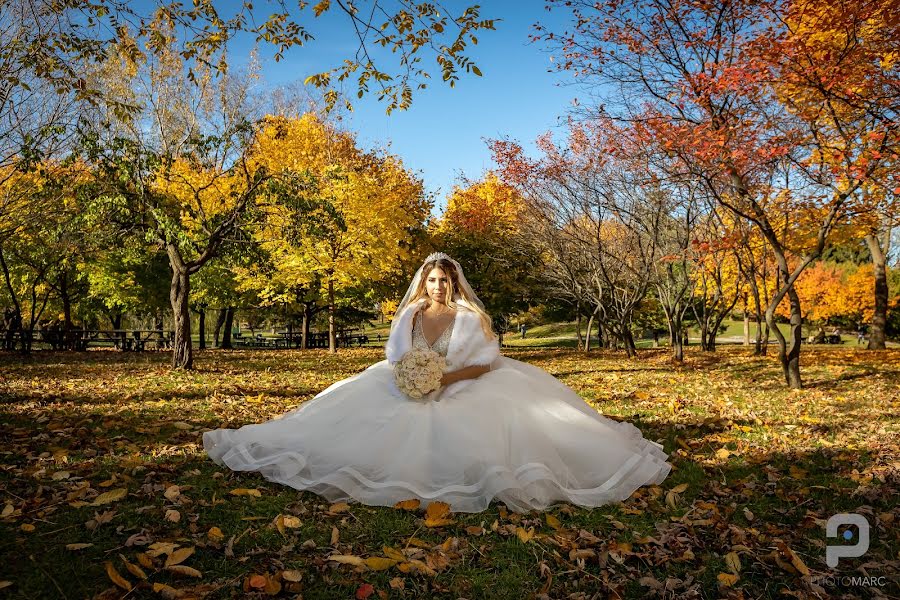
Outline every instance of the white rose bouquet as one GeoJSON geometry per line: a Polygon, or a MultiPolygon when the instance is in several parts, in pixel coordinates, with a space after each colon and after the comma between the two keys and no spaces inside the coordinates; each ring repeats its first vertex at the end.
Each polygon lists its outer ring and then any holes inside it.
{"type": "Polygon", "coordinates": [[[401,392],[416,400],[421,400],[428,394],[440,388],[440,380],[446,365],[445,358],[433,350],[414,348],[406,353],[394,366],[394,379],[401,392]]]}

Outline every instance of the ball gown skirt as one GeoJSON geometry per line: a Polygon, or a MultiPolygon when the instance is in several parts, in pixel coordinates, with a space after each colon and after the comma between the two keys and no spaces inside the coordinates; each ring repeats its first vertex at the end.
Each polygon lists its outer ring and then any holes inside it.
{"type": "Polygon", "coordinates": [[[205,432],[202,440],[210,459],[235,471],[255,471],[271,481],[318,494],[332,502],[356,500],[367,505],[391,506],[400,500],[444,501],[456,512],[483,512],[494,498],[515,511],[543,510],[562,501],[590,508],[627,499],[639,486],[661,483],[672,469],[660,444],[644,438],[635,425],[610,419],[597,413],[578,394],[543,369],[502,355],[488,372],[456,392],[429,403],[410,400],[397,390],[389,362],[384,360],[351,377],[337,382],[295,409],[268,422],[205,432]]]}

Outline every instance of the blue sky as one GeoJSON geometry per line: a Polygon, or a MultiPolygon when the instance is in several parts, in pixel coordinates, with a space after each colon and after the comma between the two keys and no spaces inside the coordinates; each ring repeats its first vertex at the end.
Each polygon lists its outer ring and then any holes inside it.
{"type": "MultiPolygon", "coordinates": [[[[435,211],[439,213],[460,172],[475,179],[493,165],[484,138],[512,137],[532,149],[535,137],[546,130],[556,128],[577,94],[576,87],[555,84],[568,81],[564,74],[546,72],[552,63],[543,43],[528,43],[533,23],[555,24],[562,30],[565,16],[561,11],[546,12],[542,0],[505,1],[487,0],[481,3],[481,19],[498,18],[495,31],[478,31],[479,44],[468,46],[467,55],[477,63],[484,76],[462,75],[453,90],[441,81],[437,65],[429,61],[426,66],[434,72],[427,89],[416,93],[411,109],[385,115],[385,104],[368,95],[361,100],[355,99],[355,82],[347,89],[354,100],[354,112],[343,121],[346,127],[357,132],[360,143],[365,147],[383,147],[389,143],[391,152],[400,156],[408,167],[420,173],[429,191],[437,193],[435,211]]],[[[332,9],[324,18],[303,20],[316,40],[303,47],[290,49],[280,63],[271,59],[272,50],[261,48],[262,75],[265,85],[277,86],[303,80],[311,74],[329,69],[354,54],[358,45],[346,16],[338,9],[332,9]]],[[[451,1],[444,5],[452,9],[476,3],[465,0],[451,1]]],[[[231,54],[237,63],[246,55],[246,49],[235,47],[231,54]]]]}

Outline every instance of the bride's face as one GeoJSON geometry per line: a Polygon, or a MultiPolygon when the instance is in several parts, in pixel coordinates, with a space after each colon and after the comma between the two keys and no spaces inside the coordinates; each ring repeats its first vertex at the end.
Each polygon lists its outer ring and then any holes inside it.
{"type": "Polygon", "coordinates": [[[434,268],[429,273],[426,279],[426,292],[429,298],[434,302],[446,304],[447,300],[447,293],[449,288],[448,284],[449,280],[445,272],[439,268],[434,268]]]}

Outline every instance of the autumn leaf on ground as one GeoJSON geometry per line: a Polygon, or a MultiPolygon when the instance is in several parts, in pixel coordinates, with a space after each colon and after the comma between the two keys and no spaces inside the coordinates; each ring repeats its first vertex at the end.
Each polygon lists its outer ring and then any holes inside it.
{"type": "Polygon", "coordinates": [[[521,527],[517,527],[516,530],[517,537],[524,543],[527,543],[533,539],[535,532],[534,527],[529,527],[528,530],[521,527]]]}
{"type": "Polygon", "coordinates": [[[97,506],[121,500],[127,495],[127,489],[123,488],[112,490],[99,495],[91,504],[93,506],[97,506]]]}
{"type": "Polygon", "coordinates": [[[343,502],[338,502],[340,503],[335,503],[329,506],[328,512],[332,514],[339,514],[350,510],[350,504],[343,502]]]}
{"type": "Polygon", "coordinates": [[[419,499],[410,499],[406,500],[400,501],[394,504],[394,508],[403,510],[414,511],[418,509],[421,503],[419,499]]]}
{"type": "Polygon", "coordinates": [[[110,561],[105,562],[106,571],[111,581],[116,585],[130,592],[132,589],[132,584],[118,573],[118,572],[110,561]]]}
{"type": "Polygon", "coordinates": [[[425,527],[438,527],[452,524],[456,521],[447,517],[450,513],[450,505],[443,502],[430,502],[426,509],[425,527]]]}
{"type": "Polygon", "coordinates": [[[72,543],[66,545],[66,549],[71,551],[75,551],[94,546],[92,543],[72,543]]]}
{"type": "Polygon", "coordinates": [[[352,555],[332,555],[327,557],[327,560],[338,562],[342,564],[348,564],[356,566],[360,566],[365,564],[365,561],[361,557],[352,555]]]}
{"type": "Polygon", "coordinates": [[[376,557],[365,558],[364,563],[369,569],[377,571],[385,570],[393,566],[399,562],[397,559],[382,557],[376,557]]]}
{"type": "Polygon", "coordinates": [[[360,585],[356,591],[355,596],[356,600],[365,600],[371,596],[375,591],[374,587],[371,584],[365,583],[360,585]]]}
{"type": "Polygon", "coordinates": [[[224,535],[219,527],[211,527],[207,533],[207,538],[212,542],[220,542],[224,539],[224,535]]]}
{"type": "Polygon", "coordinates": [[[181,548],[171,553],[165,563],[165,568],[173,565],[177,565],[183,562],[195,552],[195,547],[189,547],[187,548],[181,548]]]}
{"type": "Polygon", "coordinates": [[[261,497],[261,492],[257,489],[253,489],[237,488],[239,489],[234,489],[229,492],[232,495],[238,496],[242,496],[261,497]]]}
{"type": "Polygon", "coordinates": [[[738,575],[729,573],[719,573],[716,578],[723,587],[729,587],[734,585],[740,579],[738,575]]]}

